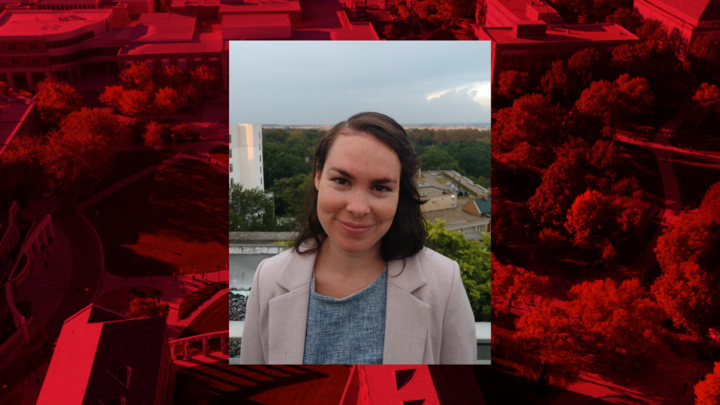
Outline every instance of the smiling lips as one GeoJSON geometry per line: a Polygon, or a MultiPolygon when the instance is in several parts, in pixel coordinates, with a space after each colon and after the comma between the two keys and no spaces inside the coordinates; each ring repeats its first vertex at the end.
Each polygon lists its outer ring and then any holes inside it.
{"type": "Polygon", "coordinates": [[[348,223],[338,220],[337,221],[340,225],[342,229],[349,233],[354,234],[363,234],[371,229],[372,225],[364,225],[358,224],[348,223]]]}

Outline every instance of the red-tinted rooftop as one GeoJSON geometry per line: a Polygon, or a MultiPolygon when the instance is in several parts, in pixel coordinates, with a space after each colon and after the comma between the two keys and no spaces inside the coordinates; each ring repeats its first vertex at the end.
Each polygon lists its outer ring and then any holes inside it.
{"type": "Polygon", "coordinates": [[[493,41],[497,45],[531,44],[572,43],[601,42],[617,42],[621,43],[639,40],[636,36],[626,29],[617,24],[585,24],[563,25],[548,25],[546,31],[545,35],[520,37],[515,36],[513,32],[513,27],[483,27],[481,30],[489,40],[493,41]]]}
{"type": "Polygon", "coordinates": [[[518,20],[527,21],[531,19],[527,15],[527,6],[529,4],[540,13],[556,13],[556,10],[545,2],[540,1],[520,0],[497,0],[499,4],[500,4],[510,11],[518,20]]]}
{"type": "Polygon", "coordinates": [[[99,9],[97,10],[76,10],[65,12],[60,12],[48,10],[6,10],[0,14],[0,37],[29,36],[39,36],[59,34],[73,31],[84,26],[111,18],[112,14],[112,10],[107,10],[99,9]]]}
{"type": "Polygon", "coordinates": [[[247,13],[262,14],[267,13],[290,12],[301,12],[300,2],[296,0],[250,0],[246,1],[220,1],[219,14],[247,13]]]}
{"type": "Polygon", "coordinates": [[[709,21],[720,20],[720,1],[716,0],[639,0],[653,5],[675,16],[696,24],[700,21],[709,21]]]}

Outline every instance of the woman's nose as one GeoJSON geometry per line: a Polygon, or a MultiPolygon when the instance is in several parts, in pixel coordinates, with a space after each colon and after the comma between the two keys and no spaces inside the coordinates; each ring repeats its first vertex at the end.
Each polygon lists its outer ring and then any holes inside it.
{"type": "Polygon", "coordinates": [[[367,194],[358,190],[350,194],[350,199],[346,207],[346,210],[353,214],[356,217],[362,217],[370,212],[370,208],[367,202],[367,194]]]}

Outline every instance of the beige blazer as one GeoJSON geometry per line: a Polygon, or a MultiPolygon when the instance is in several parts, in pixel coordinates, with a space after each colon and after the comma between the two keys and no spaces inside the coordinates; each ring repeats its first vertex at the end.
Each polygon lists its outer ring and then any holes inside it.
{"type": "MultiPolygon", "coordinates": [[[[407,260],[402,272],[403,260],[390,261],[388,265],[386,320],[383,359],[383,364],[476,364],[477,353],[474,316],[462,283],[458,263],[434,251],[426,248],[407,260]]],[[[261,262],[256,271],[247,304],[240,359],[241,364],[302,364],[303,360],[311,281],[316,254],[300,255],[291,249],[261,262]]]]}

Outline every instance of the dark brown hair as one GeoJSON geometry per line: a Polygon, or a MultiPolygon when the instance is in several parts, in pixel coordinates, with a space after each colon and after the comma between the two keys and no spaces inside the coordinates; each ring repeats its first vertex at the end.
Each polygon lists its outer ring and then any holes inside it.
{"type": "MultiPolygon", "coordinates": [[[[330,131],[318,144],[315,150],[313,180],[318,172],[322,173],[328,153],[337,136],[354,132],[363,132],[371,135],[394,150],[400,160],[401,171],[398,206],[391,226],[381,240],[381,254],[384,261],[404,259],[412,256],[423,248],[426,237],[426,230],[420,206],[425,203],[420,197],[415,181],[421,163],[403,127],[390,117],[376,112],[363,112],[335,125],[330,131]]],[[[300,254],[313,253],[318,251],[327,234],[322,227],[317,214],[318,191],[312,183],[308,189],[305,212],[299,234],[294,243],[295,250],[300,254]],[[313,241],[310,247],[303,251],[300,250],[301,244],[307,241],[313,241]]]]}

